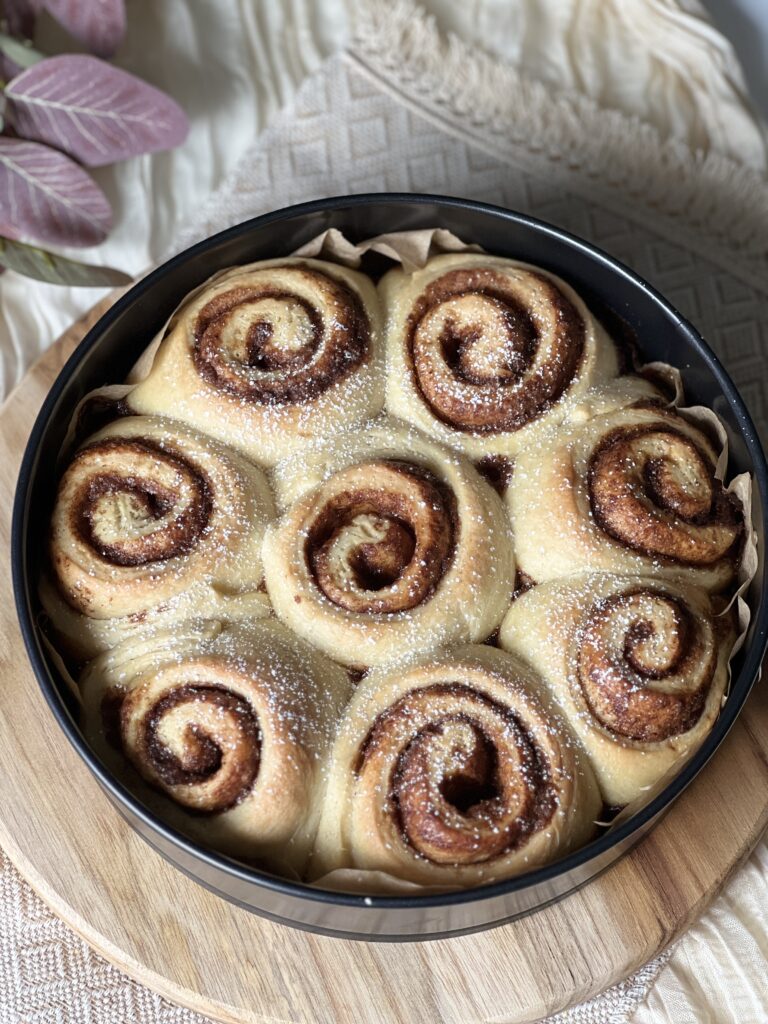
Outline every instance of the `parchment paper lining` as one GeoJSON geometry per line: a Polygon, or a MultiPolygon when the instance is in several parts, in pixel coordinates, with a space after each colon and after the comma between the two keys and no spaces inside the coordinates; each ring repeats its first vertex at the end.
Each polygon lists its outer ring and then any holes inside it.
{"type": "MultiPolygon", "coordinates": [[[[485,252],[479,245],[464,242],[445,228],[433,228],[382,234],[354,244],[339,229],[332,228],[324,231],[294,251],[289,256],[322,259],[356,269],[367,252],[375,252],[401,264],[408,274],[422,268],[431,257],[441,253],[485,252]]],[[[137,384],[149,376],[157,350],[182,309],[203,291],[228,274],[232,267],[217,272],[184,297],[135,363],[124,384],[106,385],[87,394],[77,405],[61,450],[60,459],[65,458],[83,438],[79,429],[85,408],[95,400],[122,402],[137,384]]],[[[731,661],[744,644],[751,614],[745,595],[758,569],[757,536],[752,523],[752,482],[748,472],[734,478],[725,490],[739,498],[744,510],[747,533],[737,573],[737,589],[720,615],[726,615],[735,607],[738,634],[728,662],[729,680],[723,700],[724,705],[730,688],[731,661]]],[[[699,406],[685,407],[681,373],[677,368],[661,362],[652,362],[644,367],[665,380],[674,396],[668,404],[715,440],[719,449],[715,476],[723,481],[728,461],[728,440],[724,425],[710,408],[699,406]]],[[[316,887],[340,892],[383,893],[445,892],[457,887],[419,886],[379,871],[344,868],[335,870],[312,884],[316,887]]],[[[626,806],[610,823],[609,831],[628,819],[660,793],[696,751],[696,747],[638,799],[626,806]]],[[[60,657],[50,649],[69,686],[74,685],[60,657]]]]}
{"type": "Polygon", "coordinates": [[[410,273],[423,267],[429,258],[440,253],[453,253],[467,251],[482,253],[484,248],[476,244],[465,243],[448,230],[440,228],[426,229],[381,234],[358,244],[351,243],[338,229],[333,228],[323,232],[296,250],[292,255],[320,258],[336,262],[355,268],[359,266],[363,255],[370,251],[379,253],[401,264],[406,272],[410,273]]]}

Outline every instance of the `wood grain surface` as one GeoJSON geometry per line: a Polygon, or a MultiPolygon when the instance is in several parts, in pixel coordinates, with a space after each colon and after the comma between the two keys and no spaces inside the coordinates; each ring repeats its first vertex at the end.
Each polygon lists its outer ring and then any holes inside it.
{"type": "MultiPolygon", "coordinates": [[[[737,864],[749,853],[768,822],[768,706],[760,683],[715,758],[651,834],[634,851],[583,890],[524,920],[474,936],[416,944],[369,944],[315,936],[270,923],[213,896],[163,861],[124,822],[66,741],[44,703],[25,655],[14,611],[9,569],[0,580],[0,843],[18,869],[56,913],[109,960],[141,982],[184,1005],[226,1022],[301,1022],[305,1024],[411,1024],[532,1021],[601,991],[656,955],[704,909],[737,864]]],[[[20,457],[36,412],[67,355],[106,306],[104,302],[70,330],[38,362],[0,410],[1,537],[4,552],[9,551],[11,503],[20,457]]]]}

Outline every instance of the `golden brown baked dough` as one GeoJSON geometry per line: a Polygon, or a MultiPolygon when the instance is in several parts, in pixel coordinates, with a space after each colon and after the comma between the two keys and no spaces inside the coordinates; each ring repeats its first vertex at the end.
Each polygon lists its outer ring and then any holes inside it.
{"type": "MultiPolygon", "coordinates": [[[[317,879],[338,868],[358,868],[425,885],[469,886],[504,878],[547,863],[590,840],[602,805],[595,779],[577,741],[534,672],[512,656],[487,646],[465,646],[396,670],[374,672],[360,683],[339,726],[310,874],[317,879]]],[[[382,885],[382,876],[371,876],[372,885],[382,885]]]]}
{"type": "Polygon", "coordinates": [[[515,580],[511,532],[499,497],[466,460],[412,430],[394,424],[371,426],[365,431],[339,436],[280,465],[274,477],[280,504],[288,511],[266,532],[263,551],[267,589],[278,616],[300,635],[343,664],[367,667],[450,643],[484,639],[497,627],[509,602],[515,580]]]}
{"type": "Polygon", "coordinates": [[[554,275],[523,263],[492,256],[466,253],[433,257],[423,269],[410,273],[395,268],[382,279],[379,287],[386,313],[387,381],[387,410],[436,438],[478,458],[492,453],[510,456],[533,445],[542,431],[559,423],[592,386],[619,374],[619,360],[613,343],[573,289],[554,275]]]}
{"type": "Polygon", "coordinates": [[[126,758],[145,780],[174,803],[163,802],[163,814],[178,827],[216,848],[276,867],[281,873],[302,871],[316,831],[320,807],[319,789],[335,729],[351,687],[346,673],[272,620],[226,628],[212,621],[187,621],[173,633],[159,632],[123,644],[95,660],[81,679],[85,735],[97,753],[120,776],[126,776],[126,758]]]}
{"type": "Polygon", "coordinates": [[[523,659],[544,679],[588,753],[607,803],[620,806],[637,799],[701,744],[717,719],[728,678],[728,661],[735,637],[732,615],[715,616],[709,596],[698,588],[647,577],[585,574],[541,584],[515,599],[500,628],[499,645],[523,659]]]}
{"type": "Polygon", "coordinates": [[[515,544],[518,569],[537,583],[585,570],[635,573],[689,581],[714,592],[733,582],[744,533],[741,503],[715,478],[716,452],[707,437],[678,413],[655,406],[630,406],[576,425],[563,426],[553,437],[518,456],[506,499],[515,530],[515,544]]]}
{"type": "Polygon", "coordinates": [[[669,408],[664,368],[650,366],[647,378],[621,374],[618,349],[572,287],[542,269],[500,257],[464,253],[433,258],[418,272],[391,271],[377,290],[365,275],[319,260],[287,257],[224,270],[188,296],[136,367],[130,391],[97,392],[76,421],[82,433],[90,415],[131,413],[87,440],[61,479],[51,529],[49,575],[41,582],[42,601],[72,674],[80,674],[86,735],[99,756],[166,820],[200,842],[284,875],[343,890],[405,892],[422,887],[455,888],[503,879],[552,861],[591,839],[604,801],[624,805],[651,791],[699,745],[715,722],[726,687],[735,627],[730,613],[716,618],[709,594],[733,584],[744,541],[744,510],[715,477],[717,449],[699,428],[669,408]],[[500,627],[501,650],[477,645],[500,627]],[[370,668],[351,698],[350,676],[370,668]]]}
{"type": "Polygon", "coordinates": [[[227,619],[266,613],[265,595],[258,593],[263,578],[261,543],[266,522],[275,514],[271,492],[263,473],[238,453],[175,421],[139,416],[119,419],[94,435],[78,450],[60,481],[51,524],[50,555],[52,579],[41,588],[44,606],[56,631],[76,658],[88,657],[132,634],[201,614],[227,619]]]}
{"type": "Polygon", "coordinates": [[[135,412],[170,414],[236,448],[268,467],[305,444],[309,439],[346,428],[378,412],[383,404],[383,362],[381,354],[381,317],[375,287],[365,275],[334,264],[312,259],[284,258],[234,268],[218,276],[187,300],[175,315],[153,361],[149,376],[127,395],[126,402],[135,412]]]}

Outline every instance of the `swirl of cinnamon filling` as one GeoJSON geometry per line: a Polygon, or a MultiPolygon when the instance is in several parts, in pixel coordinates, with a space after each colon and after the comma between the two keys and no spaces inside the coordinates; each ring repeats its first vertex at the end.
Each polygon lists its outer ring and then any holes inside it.
{"type": "MultiPolygon", "coordinates": [[[[70,609],[96,620],[112,620],[121,630],[131,630],[130,616],[144,616],[173,602],[186,602],[187,614],[195,613],[197,598],[210,612],[221,596],[256,592],[263,576],[260,549],[264,524],[274,510],[268,484],[261,472],[236,453],[182,425],[154,417],[127,417],[107,426],[76,454],[60,480],[51,523],[50,561],[58,591],[70,609]]],[[[55,625],[72,630],[64,609],[57,609],[54,598],[48,611],[55,625]]],[[[102,648],[115,641],[115,636],[95,635],[82,639],[86,647],[102,648]]]]}
{"type": "Polygon", "coordinates": [[[405,667],[370,673],[358,686],[338,730],[330,767],[326,801],[317,840],[313,872],[317,876],[340,867],[377,870],[397,879],[431,885],[469,885],[507,877],[548,861],[591,837],[600,803],[596,782],[571,731],[561,718],[538,676],[519,660],[488,646],[465,646],[405,667]]]}
{"type": "Polygon", "coordinates": [[[332,603],[351,612],[370,614],[390,614],[414,608],[430,597],[442,577],[453,553],[455,526],[455,500],[449,489],[421,467],[404,463],[382,460],[351,467],[335,476],[326,487],[321,508],[307,528],[306,557],[317,586],[332,603]]]}
{"type": "Polygon", "coordinates": [[[715,477],[713,464],[692,439],[673,427],[662,423],[633,427],[619,427],[605,436],[592,453],[588,471],[588,489],[591,508],[597,524],[608,535],[635,551],[690,566],[711,566],[731,553],[743,535],[743,514],[738,502],[715,477]]]}
{"type": "Polygon", "coordinates": [[[728,662],[735,638],[735,615],[717,613],[707,592],[680,579],[661,582],[653,576],[591,572],[571,574],[541,583],[519,596],[511,605],[499,631],[499,645],[540,673],[589,757],[607,804],[620,807],[649,797],[670,772],[701,744],[717,720],[729,679],[728,662]]]}
{"type": "Polygon", "coordinates": [[[554,281],[538,273],[512,266],[505,272],[481,265],[451,270],[430,283],[414,302],[407,323],[407,342],[412,372],[421,395],[439,419],[457,430],[480,433],[515,431],[537,418],[564,394],[579,370],[585,345],[585,324],[579,311],[554,281]]]}
{"type": "MultiPolygon", "coordinates": [[[[91,661],[80,678],[84,733],[102,761],[120,777],[125,775],[127,761],[152,788],[170,798],[164,813],[173,824],[208,845],[247,858],[268,858],[280,872],[303,870],[317,826],[317,807],[325,764],[338,721],[351,692],[347,673],[296,639],[273,619],[225,624],[214,620],[190,619],[170,630],[159,630],[123,641],[91,661]]],[[[130,773],[124,781],[134,789],[139,781],[130,773]]]]}
{"type": "Polygon", "coordinates": [[[364,432],[351,432],[283,463],[273,477],[280,505],[286,510],[279,522],[267,529],[262,550],[268,595],[279,619],[335,660],[357,669],[452,643],[484,640],[500,623],[515,582],[511,531],[498,495],[468,461],[415,432],[395,424],[373,424],[364,432]]]}
{"type": "Polygon", "coordinates": [[[683,599],[661,590],[639,587],[598,600],[589,611],[577,640],[577,680],[584,698],[592,714],[606,730],[621,737],[645,743],[662,741],[690,730],[701,717],[717,664],[718,648],[712,619],[700,613],[694,615],[683,599]]]}
{"type": "Polygon", "coordinates": [[[120,730],[124,746],[134,764],[144,777],[160,787],[182,805],[200,812],[217,813],[233,808],[250,792],[258,773],[261,753],[261,742],[258,718],[252,706],[241,696],[209,681],[183,681],[153,701],[147,700],[146,692],[138,689],[128,694],[123,701],[120,712],[120,730]]]}
{"type": "Polygon", "coordinates": [[[546,826],[555,810],[555,793],[547,768],[546,755],[516,713],[481,692],[453,681],[410,691],[377,717],[363,743],[356,776],[390,777],[388,797],[394,824],[401,837],[417,854],[434,863],[453,865],[482,863],[518,848],[530,834],[546,826]]]}
{"type": "Polygon", "coordinates": [[[361,300],[352,288],[318,269],[302,266],[284,268],[282,284],[272,284],[268,271],[254,275],[249,283],[233,286],[210,299],[197,314],[194,325],[194,360],[198,373],[214,387],[243,400],[266,405],[297,405],[311,400],[360,366],[369,356],[371,325],[361,300]]]}
{"type": "Polygon", "coordinates": [[[202,469],[151,440],[135,439],[107,439],[88,446],[77,454],[67,473],[81,480],[69,508],[71,527],[105,561],[121,566],[140,566],[164,560],[190,551],[208,524],[212,503],[209,483],[202,469]]]}

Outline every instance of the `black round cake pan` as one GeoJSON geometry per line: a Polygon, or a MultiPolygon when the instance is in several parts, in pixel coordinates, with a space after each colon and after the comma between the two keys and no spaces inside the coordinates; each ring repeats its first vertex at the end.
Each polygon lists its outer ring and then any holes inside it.
{"type": "Polygon", "coordinates": [[[646,282],[602,251],[557,228],[518,213],[467,200],[417,194],[374,194],[324,199],[273,212],[221,232],[171,259],[132,288],[91,330],[61,371],[37,418],[23,458],[14,505],[12,544],[13,580],[20,624],[32,665],[47,702],[61,729],[122,815],[145,840],[180,870],[226,899],[279,922],[328,934],[367,940],[415,940],[450,936],[490,927],[533,912],[588,882],[629,850],[651,827],[712,756],[738,715],[759,672],[768,633],[768,591],[764,550],[768,504],[768,467],[753,424],[743,402],[716,356],[690,324],[646,282]],[[730,695],[710,735],[680,773],[654,800],[631,818],[559,862],[503,882],[449,894],[413,896],[366,896],[335,893],[279,879],[198,846],[165,824],[107,770],[88,747],[79,728],[76,703],[41,639],[37,587],[41,551],[54,496],[57,455],[76,404],[91,389],[121,380],[182,298],[216,271],[234,265],[288,254],[327,228],[338,228],[354,241],[381,233],[436,226],[447,228],[466,241],[480,244],[489,252],[537,264],[565,278],[611,328],[622,323],[636,339],[643,359],[665,361],[682,368],[687,400],[713,408],[726,426],[730,447],[729,476],[748,471],[754,479],[753,522],[758,535],[760,566],[748,596],[753,615],[745,644],[734,660],[730,695]]]}

